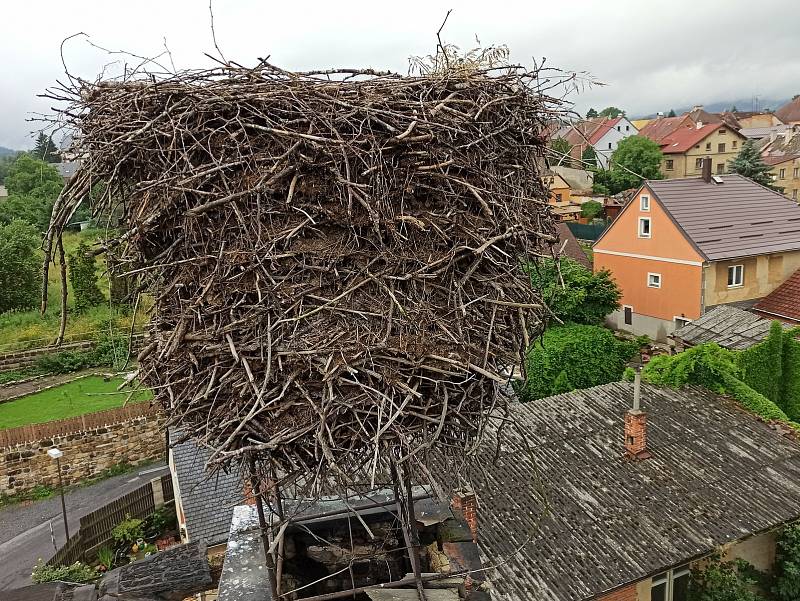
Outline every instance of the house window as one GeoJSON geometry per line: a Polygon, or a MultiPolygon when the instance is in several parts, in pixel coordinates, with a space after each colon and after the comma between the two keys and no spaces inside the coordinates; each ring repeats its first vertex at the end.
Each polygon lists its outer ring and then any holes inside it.
{"type": "Polygon", "coordinates": [[[710,151],[712,146],[710,142],[706,143],[706,151],[710,151]]]}
{"type": "Polygon", "coordinates": [[[723,163],[721,163],[717,165],[716,169],[716,173],[719,174],[723,174],[724,172],[725,164],[723,163]]]}
{"type": "Polygon", "coordinates": [[[674,160],[671,159],[667,159],[666,162],[666,170],[673,170],[674,168],[674,160]]]}
{"type": "Polygon", "coordinates": [[[624,324],[627,325],[632,325],[632,307],[630,306],[624,306],[624,324]]]}
{"type": "Polygon", "coordinates": [[[793,189],[792,192],[792,199],[797,200],[798,198],[798,191],[797,189],[793,189]]]}
{"type": "Polygon", "coordinates": [[[609,150],[612,149],[612,144],[610,141],[608,144],[608,148],[609,150]]]}
{"type": "Polygon", "coordinates": [[[732,144],[732,148],[735,149],[736,149],[738,145],[738,141],[733,141],[732,144]]]}
{"type": "Polygon", "coordinates": [[[720,129],[719,132],[720,135],[725,135],[727,133],[726,130],[722,129],[720,129]]]}
{"type": "Polygon", "coordinates": [[[740,265],[733,265],[728,267],[728,287],[741,287],[743,284],[743,265],[739,264],[740,265]]]}
{"type": "Polygon", "coordinates": [[[618,125],[617,128],[618,132],[621,132],[621,126],[618,125]]]}
{"type": "Polygon", "coordinates": [[[557,202],[561,202],[563,199],[562,193],[557,193],[555,194],[556,200],[557,202]]]}
{"type": "Polygon", "coordinates": [[[651,227],[650,218],[644,218],[639,218],[638,233],[639,238],[651,238],[651,227]]]}
{"type": "Polygon", "coordinates": [[[687,565],[674,569],[652,577],[650,601],[686,601],[688,597],[688,588],[690,575],[689,566],[687,565]]]}
{"type": "Polygon", "coordinates": [[[703,158],[697,158],[695,162],[695,169],[697,170],[701,170],[703,165],[703,158]]]}
{"type": "Polygon", "coordinates": [[[626,131],[629,131],[630,130],[630,126],[626,125],[625,127],[626,131]]]}
{"type": "Polygon", "coordinates": [[[718,146],[718,153],[723,153],[726,151],[726,147],[725,143],[719,143],[718,146]]]}
{"type": "Polygon", "coordinates": [[[647,273],[647,288],[661,288],[661,274],[655,273],[647,273]]]}
{"type": "Polygon", "coordinates": [[[640,198],[640,210],[643,211],[649,211],[649,196],[647,195],[642,195],[640,198]]]}
{"type": "Polygon", "coordinates": [[[800,168],[796,167],[793,170],[793,177],[796,178],[800,177],[800,168]]]}
{"type": "Polygon", "coordinates": [[[781,168],[779,171],[779,179],[785,179],[786,170],[785,168],[781,168]]]}

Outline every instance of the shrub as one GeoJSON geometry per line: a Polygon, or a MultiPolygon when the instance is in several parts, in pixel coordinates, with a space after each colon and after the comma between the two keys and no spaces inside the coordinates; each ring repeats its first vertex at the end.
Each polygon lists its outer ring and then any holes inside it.
{"type": "Polygon", "coordinates": [[[797,601],[800,597],[800,523],[795,523],[784,528],[777,541],[776,552],[776,558],[774,566],[774,578],[772,592],[776,601],[797,601]]]}
{"type": "Polygon", "coordinates": [[[717,555],[702,567],[693,569],[689,585],[688,597],[689,601],[759,601],[763,599],[751,588],[757,581],[752,578],[753,569],[751,565],[741,559],[734,562],[722,562],[717,555]]]}
{"type": "Polygon", "coordinates": [[[143,524],[143,520],[131,517],[128,513],[125,520],[112,529],[112,538],[119,544],[130,546],[143,537],[144,533],[143,524]]]}
{"type": "Polygon", "coordinates": [[[585,218],[592,219],[600,215],[603,211],[603,206],[600,202],[594,201],[587,201],[581,205],[581,216],[585,218]]]}
{"type": "Polygon", "coordinates": [[[738,362],[741,372],[741,379],[752,388],[775,403],[780,403],[780,394],[782,366],[783,330],[779,321],[772,321],[769,334],[765,340],[738,354],[738,362]]]}
{"type": "Polygon", "coordinates": [[[794,328],[784,334],[781,388],[780,396],[782,408],[793,421],[800,421],[800,341],[795,337],[800,336],[800,328],[794,328]]]}
{"type": "Polygon", "coordinates": [[[628,361],[639,348],[637,343],[617,340],[611,331],[601,327],[586,325],[571,325],[550,328],[529,350],[526,358],[527,380],[517,388],[521,401],[529,401],[574,389],[580,389],[619,380],[628,361]]]}
{"type": "Polygon", "coordinates": [[[600,324],[608,314],[619,308],[621,293],[608,270],[595,273],[571,259],[562,257],[558,264],[550,258],[527,268],[533,286],[541,292],[543,298],[554,315],[565,323],[600,324]]]}
{"type": "Polygon", "coordinates": [[[68,566],[50,566],[41,562],[41,559],[33,569],[31,576],[32,581],[36,584],[49,582],[60,581],[75,583],[83,583],[90,582],[98,578],[99,575],[95,569],[81,562],[76,562],[68,566]]]}
{"type": "Polygon", "coordinates": [[[107,547],[101,547],[98,551],[98,560],[101,565],[106,569],[110,569],[113,567],[114,559],[114,552],[107,547]]]}
{"type": "Polygon", "coordinates": [[[94,256],[89,254],[90,247],[82,240],[75,253],[71,254],[68,261],[70,282],[74,293],[74,305],[77,312],[82,313],[91,307],[101,304],[105,299],[98,286],[98,279],[96,271],[96,262],[94,256]]]}
{"type": "Polygon", "coordinates": [[[40,299],[41,284],[39,275],[41,266],[38,254],[40,240],[34,227],[16,219],[7,225],[0,225],[0,314],[7,311],[27,309],[36,306],[40,299]]]}

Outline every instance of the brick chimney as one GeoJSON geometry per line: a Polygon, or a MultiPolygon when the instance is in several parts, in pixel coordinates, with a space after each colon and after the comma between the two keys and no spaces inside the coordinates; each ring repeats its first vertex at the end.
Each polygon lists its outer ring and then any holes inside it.
{"type": "Polygon", "coordinates": [[[709,157],[704,157],[702,164],[702,178],[705,183],[711,183],[712,173],[712,159],[709,157]]]}
{"type": "Polygon", "coordinates": [[[633,408],[626,412],[624,420],[624,429],[625,439],[624,443],[626,455],[632,459],[641,460],[649,458],[651,456],[647,448],[647,423],[646,414],[640,410],[641,380],[641,373],[637,368],[634,380],[634,389],[633,408]]]}
{"type": "Polygon", "coordinates": [[[452,508],[462,513],[472,535],[473,542],[477,542],[477,501],[476,494],[470,490],[455,491],[451,504],[452,508]]]}

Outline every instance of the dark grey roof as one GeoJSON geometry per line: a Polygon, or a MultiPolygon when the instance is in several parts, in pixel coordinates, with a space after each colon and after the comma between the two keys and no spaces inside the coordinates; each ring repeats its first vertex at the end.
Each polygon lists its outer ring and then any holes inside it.
{"type": "Polygon", "coordinates": [[[708,342],[714,342],[725,348],[733,350],[744,350],[764,340],[768,334],[772,321],[732,306],[723,305],[716,307],[699,318],[691,322],[674,332],[672,336],[689,345],[696,345],[708,342]]]}
{"type": "Polygon", "coordinates": [[[67,162],[54,163],[56,164],[52,165],[58,170],[60,175],[64,178],[71,179],[75,174],[80,164],[78,161],[71,161],[67,162]]]}
{"type": "Polygon", "coordinates": [[[706,183],[700,178],[689,178],[666,180],[650,180],[646,182],[660,202],[703,255],[709,260],[720,260],[800,249],[800,207],[798,203],[738,175],[726,174],[721,177],[724,183],[706,183]]]}
{"type": "MultiPolygon", "coordinates": [[[[500,455],[495,462],[497,430],[488,430],[469,474],[478,497],[479,542],[490,563],[500,564],[491,578],[500,599],[518,601],[577,601],[592,597],[709,553],[717,546],[775,527],[800,516],[800,446],[727,399],[700,389],[672,390],[643,385],[642,408],[648,415],[648,447],[653,457],[637,463],[623,456],[623,417],[632,400],[632,383],[618,382],[512,406],[501,438],[500,455]]],[[[437,472],[456,479],[456,468],[446,461],[436,460],[437,472]]]]}
{"type": "MultiPolygon", "coordinates": [[[[180,495],[185,517],[188,537],[192,541],[203,540],[210,546],[227,541],[234,506],[243,503],[244,491],[240,475],[232,473],[228,474],[219,471],[209,476],[206,471],[205,466],[211,454],[210,450],[189,440],[176,445],[172,449],[174,471],[177,475],[180,495]]],[[[170,434],[174,441],[177,436],[170,434]]]]}

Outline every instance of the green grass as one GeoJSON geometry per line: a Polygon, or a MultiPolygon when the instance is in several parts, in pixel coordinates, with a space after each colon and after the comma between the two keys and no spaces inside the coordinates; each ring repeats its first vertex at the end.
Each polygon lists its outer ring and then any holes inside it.
{"type": "MultiPolygon", "coordinates": [[[[130,392],[117,392],[116,388],[123,382],[120,378],[107,381],[98,376],[89,376],[51,389],[29,395],[0,405],[0,429],[12,428],[29,424],[43,423],[72,417],[122,406],[128,398],[130,392]]],[[[138,402],[152,399],[152,395],[149,390],[141,390],[134,394],[129,402],[138,402]]]]}

